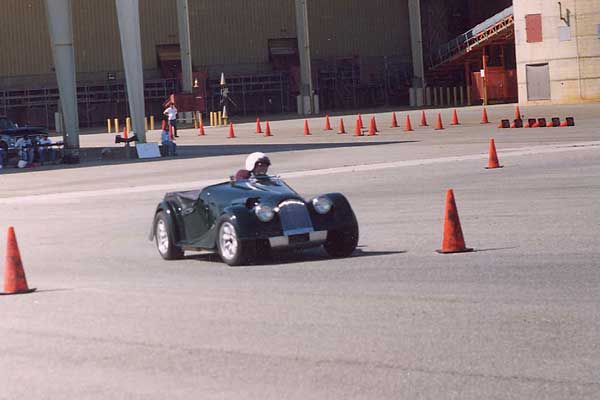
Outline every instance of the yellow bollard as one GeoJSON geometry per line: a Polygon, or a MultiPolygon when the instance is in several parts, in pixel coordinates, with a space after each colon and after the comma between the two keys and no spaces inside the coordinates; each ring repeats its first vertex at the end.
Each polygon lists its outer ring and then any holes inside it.
{"type": "Polygon", "coordinates": [[[155,125],[154,116],[150,116],[150,130],[154,130],[155,125]]]}
{"type": "Polygon", "coordinates": [[[111,127],[111,119],[109,119],[111,118],[107,119],[107,133],[110,133],[108,134],[112,133],[111,130],[112,132],[111,127]]]}
{"type": "Polygon", "coordinates": [[[216,114],[215,112],[211,112],[211,127],[217,126],[216,125],[216,114]]]}
{"type": "Polygon", "coordinates": [[[196,113],[193,114],[193,119],[194,129],[197,129],[198,127],[198,122],[196,117],[196,113]]]}
{"type": "Polygon", "coordinates": [[[126,119],[126,127],[128,132],[129,132],[133,131],[131,129],[131,120],[128,116],[126,119]]]}
{"type": "Polygon", "coordinates": [[[118,118],[115,118],[114,121],[114,131],[115,133],[119,133],[120,131],[119,121],[118,118]]]}
{"type": "Polygon", "coordinates": [[[220,110],[217,114],[218,126],[223,126],[222,113],[220,110]]]}
{"type": "Polygon", "coordinates": [[[148,121],[147,117],[144,117],[144,127],[145,131],[148,131],[148,121]]]}

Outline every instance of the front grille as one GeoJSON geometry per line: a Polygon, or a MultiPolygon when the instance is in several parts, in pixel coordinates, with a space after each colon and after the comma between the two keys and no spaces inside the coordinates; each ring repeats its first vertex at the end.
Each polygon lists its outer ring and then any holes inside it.
{"type": "Polygon", "coordinates": [[[292,235],[310,232],[314,231],[308,211],[305,204],[298,200],[287,200],[279,204],[279,210],[278,212],[284,235],[292,235]]]}

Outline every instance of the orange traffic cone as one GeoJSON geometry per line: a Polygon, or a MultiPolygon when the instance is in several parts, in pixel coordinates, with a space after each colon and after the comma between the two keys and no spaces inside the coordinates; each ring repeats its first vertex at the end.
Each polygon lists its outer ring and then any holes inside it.
{"type": "Polygon", "coordinates": [[[359,113],[357,118],[360,124],[359,123],[360,129],[362,129],[364,128],[364,126],[361,114],[359,113]]]}
{"type": "Polygon", "coordinates": [[[488,165],[485,169],[492,169],[501,168],[504,166],[500,166],[496,151],[494,139],[490,137],[489,150],[489,158],[488,165]]]}
{"type": "Polygon", "coordinates": [[[522,119],[521,113],[518,104],[515,109],[515,119],[522,119]]]}
{"type": "Polygon", "coordinates": [[[395,113],[392,113],[392,119],[391,128],[396,128],[398,127],[396,115],[395,113]]]}
{"type": "Polygon", "coordinates": [[[126,125],[123,130],[123,139],[128,139],[128,131],[126,125]]]}
{"type": "Polygon", "coordinates": [[[482,117],[481,124],[488,124],[489,122],[486,108],[484,106],[482,112],[482,117]]]}
{"type": "Polygon", "coordinates": [[[354,136],[362,136],[362,124],[359,116],[356,121],[356,126],[354,136]]]}
{"type": "Polygon", "coordinates": [[[260,118],[258,117],[257,116],[256,123],[256,128],[255,133],[260,134],[258,133],[263,133],[262,130],[260,122],[260,118]]]}
{"type": "Polygon", "coordinates": [[[266,121],[265,132],[265,137],[269,137],[272,136],[269,123],[270,122],[266,121]]]}
{"type": "Polygon", "coordinates": [[[235,138],[234,127],[233,128],[233,123],[230,123],[229,130],[228,138],[235,138]]]}
{"type": "Polygon", "coordinates": [[[456,109],[454,109],[452,118],[451,125],[460,125],[460,123],[459,123],[456,109]]]}
{"type": "Polygon", "coordinates": [[[7,241],[6,260],[5,264],[4,285],[4,292],[0,292],[0,295],[4,295],[30,293],[36,290],[35,288],[29,290],[27,283],[14,230],[12,226],[8,227],[7,241]]]}
{"type": "Polygon", "coordinates": [[[449,189],[446,195],[446,201],[443,234],[443,238],[441,248],[436,252],[443,254],[452,253],[469,252],[474,250],[466,247],[461,227],[454,197],[453,190],[449,189]]]}
{"type": "Polygon", "coordinates": [[[408,132],[413,130],[411,123],[410,117],[408,114],[406,117],[406,121],[404,131],[408,132]]]}
{"type": "Polygon", "coordinates": [[[162,129],[163,130],[167,129],[166,128],[166,121],[164,120],[162,120],[162,125],[161,123],[162,129]]]}
{"type": "Polygon", "coordinates": [[[340,118],[338,133],[339,134],[345,134],[347,133],[345,129],[344,123],[342,118],[340,118]]]}
{"type": "Polygon", "coordinates": [[[561,121],[559,126],[562,127],[568,127],[568,122],[566,119],[565,121],[561,121]]]}
{"type": "Polygon", "coordinates": [[[170,124],[169,127],[169,137],[171,141],[175,140],[173,133],[173,128],[170,124]]]}
{"type": "Polygon", "coordinates": [[[325,125],[324,130],[332,130],[330,123],[329,117],[327,113],[326,115],[325,121],[325,125]]]}
{"type": "Polygon", "coordinates": [[[375,117],[371,117],[369,129],[368,135],[371,136],[373,136],[377,134],[377,130],[376,126],[375,117]]]}
{"type": "Polygon", "coordinates": [[[311,135],[310,129],[308,123],[308,122],[305,118],[304,125],[304,135],[311,135]]]}
{"type": "Polygon", "coordinates": [[[441,113],[438,113],[438,115],[435,130],[442,130],[444,129],[441,116],[441,113]]]}
{"type": "Polygon", "coordinates": [[[424,126],[428,126],[425,112],[423,111],[422,110],[421,120],[421,124],[419,125],[424,126]]]}
{"type": "Polygon", "coordinates": [[[203,120],[202,118],[199,118],[199,136],[205,136],[205,131],[204,127],[203,120]]]}

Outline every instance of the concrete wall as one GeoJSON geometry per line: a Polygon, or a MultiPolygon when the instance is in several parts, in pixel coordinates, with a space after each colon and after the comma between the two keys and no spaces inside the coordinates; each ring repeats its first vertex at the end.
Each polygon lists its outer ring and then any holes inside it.
{"type": "MultiPolygon", "coordinates": [[[[250,73],[269,70],[268,39],[296,37],[294,0],[190,0],[190,23],[193,67],[197,70],[220,70],[250,73]]],[[[309,2],[309,22],[313,59],[322,59],[355,56],[365,57],[380,56],[395,56],[410,63],[410,39],[408,25],[407,0],[370,0],[367,5],[363,0],[315,0],[309,2]]],[[[55,81],[43,0],[0,0],[0,87],[43,85],[55,81]]],[[[103,80],[108,72],[116,72],[121,79],[123,69],[114,0],[79,0],[73,2],[74,40],[78,80],[103,80]]],[[[140,0],[142,53],[146,77],[158,77],[156,45],[178,43],[177,20],[174,0],[140,0]]]]}
{"type": "Polygon", "coordinates": [[[516,54],[518,79],[519,102],[525,104],[576,103],[600,100],[600,41],[597,30],[600,23],[600,2],[596,0],[561,0],[564,17],[567,8],[571,13],[569,22],[571,39],[567,41],[559,41],[559,29],[568,25],[561,20],[558,2],[554,0],[514,0],[516,54]],[[537,64],[547,62],[549,66],[551,99],[532,101],[528,99],[526,68],[527,64],[537,64]],[[538,13],[542,15],[542,28],[543,42],[527,43],[525,15],[538,13]]]}

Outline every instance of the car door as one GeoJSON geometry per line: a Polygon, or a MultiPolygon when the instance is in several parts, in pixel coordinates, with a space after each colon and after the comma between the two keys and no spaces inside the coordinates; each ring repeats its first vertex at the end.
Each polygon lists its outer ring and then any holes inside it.
{"type": "Polygon", "coordinates": [[[182,216],[184,227],[186,240],[185,241],[189,243],[193,243],[199,240],[206,232],[208,228],[207,225],[207,219],[208,209],[201,195],[197,198],[192,207],[182,210],[182,216]]]}

